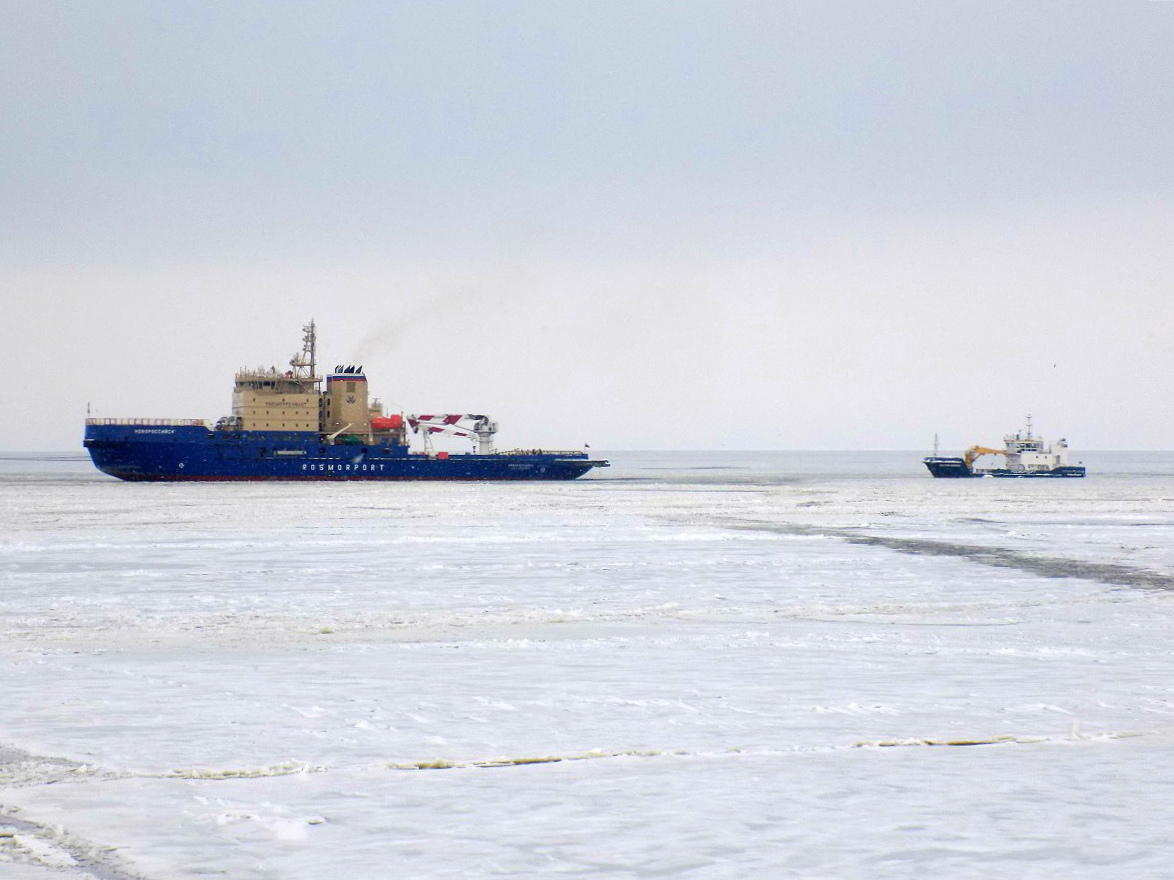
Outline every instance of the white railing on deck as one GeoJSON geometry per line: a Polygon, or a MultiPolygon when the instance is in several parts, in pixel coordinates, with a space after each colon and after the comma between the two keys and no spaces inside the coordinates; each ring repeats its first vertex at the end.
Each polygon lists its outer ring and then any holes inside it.
{"type": "Polygon", "coordinates": [[[85,424],[90,425],[124,425],[147,426],[199,426],[206,427],[206,421],[201,419],[162,419],[140,418],[87,418],[85,424]]]}
{"type": "Polygon", "coordinates": [[[511,450],[498,451],[493,454],[514,456],[521,455],[539,455],[570,456],[579,456],[584,454],[585,450],[558,450],[536,449],[515,449],[511,450]]]}

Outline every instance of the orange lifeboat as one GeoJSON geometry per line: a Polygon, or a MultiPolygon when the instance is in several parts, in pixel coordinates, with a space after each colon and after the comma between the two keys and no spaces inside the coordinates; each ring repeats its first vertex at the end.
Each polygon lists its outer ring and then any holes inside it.
{"type": "Polygon", "coordinates": [[[402,430],[404,424],[403,417],[398,414],[394,414],[387,417],[376,417],[371,419],[371,426],[373,430],[382,431],[402,430]]]}

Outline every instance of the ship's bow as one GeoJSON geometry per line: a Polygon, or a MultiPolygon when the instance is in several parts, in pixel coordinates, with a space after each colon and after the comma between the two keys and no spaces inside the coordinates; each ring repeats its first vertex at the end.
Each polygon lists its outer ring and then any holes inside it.
{"type": "Polygon", "coordinates": [[[969,478],[975,476],[973,472],[962,457],[949,457],[931,456],[922,460],[934,478],[969,478]]]}

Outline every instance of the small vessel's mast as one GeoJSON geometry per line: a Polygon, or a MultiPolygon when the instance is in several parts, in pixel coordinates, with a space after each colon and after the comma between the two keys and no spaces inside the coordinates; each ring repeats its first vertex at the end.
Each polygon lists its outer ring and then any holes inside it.
{"type": "Polygon", "coordinates": [[[1029,413],[1027,416],[1027,438],[1028,440],[1032,439],[1032,415],[1029,413]]]}
{"type": "Polygon", "coordinates": [[[939,453],[939,440],[938,433],[935,432],[934,440],[933,453],[934,457],[938,457],[939,453]]]}

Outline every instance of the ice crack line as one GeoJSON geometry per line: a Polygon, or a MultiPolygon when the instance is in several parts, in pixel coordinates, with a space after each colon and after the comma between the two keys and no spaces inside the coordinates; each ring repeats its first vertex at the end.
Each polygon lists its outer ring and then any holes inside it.
{"type": "Polygon", "coordinates": [[[135,772],[127,774],[136,778],[181,779],[198,780],[216,780],[266,778],[307,773],[324,772],[327,768],[296,761],[288,761],[275,764],[249,768],[212,769],[198,768],[178,768],[163,772],[135,772]]]}
{"type": "Polygon", "coordinates": [[[67,782],[93,778],[116,778],[122,775],[96,765],[80,763],[63,758],[36,756],[13,747],[0,744],[0,788],[67,782]]]}
{"type": "Polygon", "coordinates": [[[14,747],[0,744],[0,788],[12,788],[93,780],[102,781],[133,778],[154,779],[219,780],[261,778],[321,772],[328,768],[299,761],[287,761],[255,767],[227,768],[206,768],[190,767],[159,771],[116,770],[92,764],[85,764],[59,757],[37,756],[14,747]]]}
{"type": "Polygon", "coordinates": [[[890,537],[863,533],[849,529],[722,518],[715,518],[712,524],[726,528],[794,535],[835,537],[856,545],[875,546],[915,555],[930,555],[962,558],[984,565],[1014,569],[1047,577],[1068,577],[1094,581],[1116,586],[1126,586],[1149,590],[1174,591],[1174,575],[1113,563],[1097,563],[1059,557],[1039,556],[1003,548],[919,539],[890,537]]]}
{"type": "Polygon", "coordinates": [[[397,771],[505,768],[602,759],[680,757],[703,758],[730,756],[774,757],[816,753],[827,753],[859,748],[926,747],[962,747],[1084,742],[1103,742],[1127,738],[1160,735],[1162,731],[1107,731],[1084,735],[1075,724],[1073,730],[1064,736],[1002,734],[991,736],[968,736],[944,738],[916,737],[861,741],[846,745],[815,747],[796,746],[790,749],[753,749],[731,748],[718,752],[648,749],[606,751],[600,750],[564,755],[509,757],[462,761],[443,759],[389,763],[387,769],[397,771]]]}

